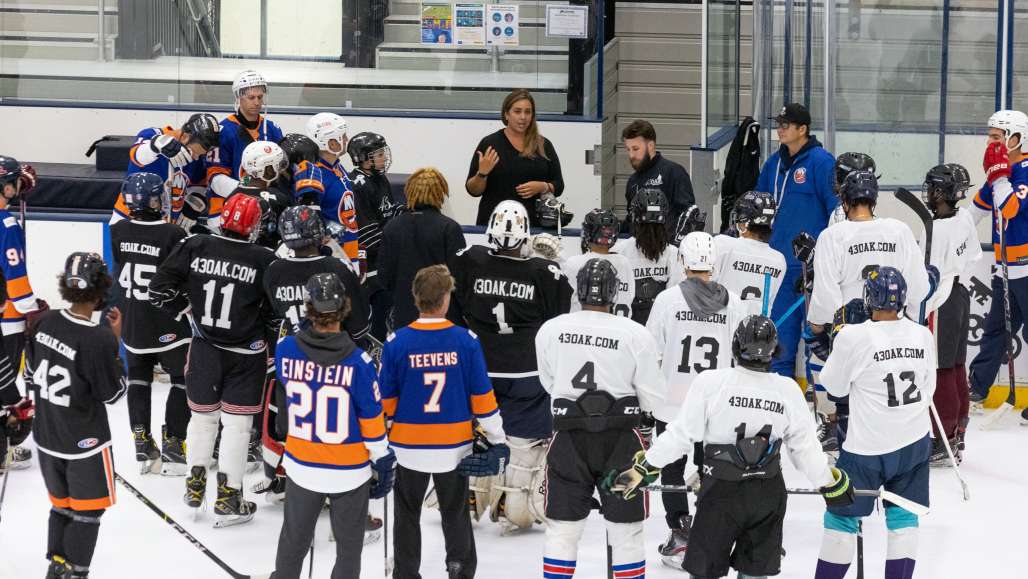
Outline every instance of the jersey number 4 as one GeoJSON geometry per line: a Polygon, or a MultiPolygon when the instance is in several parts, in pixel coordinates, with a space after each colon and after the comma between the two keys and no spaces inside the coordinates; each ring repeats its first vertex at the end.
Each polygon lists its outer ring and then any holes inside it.
{"type": "Polygon", "coordinates": [[[897,397],[897,386],[895,377],[893,373],[889,373],[883,380],[887,384],[888,402],[888,407],[896,407],[910,404],[918,402],[922,399],[921,393],[915,382],[915,372],[911,371],[899,372],[899,379],[907,383],[908,387],[904,390],[901,401],[897,397]]]}
{"type": "Polygon", "coordinates": [[[51,366],[48,360],[44,359],[33,373],[32,380],[39,389],[40,397],[58,406],[70,407],[70,395],[65,393],[71,384],[69,371],[65,367],[55,364],[51,366]],[[55,382],[50,383],[49,378],[57,378],[55,382]]]}

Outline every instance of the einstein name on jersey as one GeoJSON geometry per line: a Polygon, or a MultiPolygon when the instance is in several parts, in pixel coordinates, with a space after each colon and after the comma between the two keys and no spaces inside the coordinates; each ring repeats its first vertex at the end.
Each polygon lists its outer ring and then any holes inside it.
{"type": "Polygon", "coordinates": [[[924,348],[895,347],[875,352],[873,357],[875,362],[885,361],[895,359],[925,359],[925,352],[924,348]]]}
{"type": "Polygon", "coordinates": [[[676,312],[675,317],[677,321],[695,321],[723,325],[727,325],[728,321],[728,316],[724,313],[701,314],[688,310],[681,310],[676,312]]]}
{"type": "Polygon", "coordinates": [[[238,280],[246,283],[255,283],[257,272],[256,268],[250,267],[227,261],[199,257],[195,257],[189,266],[193,272],[197,273],[238,280]]]}
{"type": "Polygon", "coordinates": [[[785,405],[778,401],[754,397],[740,396],[731,396],[728,400],[729,405],[734,407],[752,409],[762,410],[779,414],[785,414],[785,405]]]}
{"type": "Polygon", "coordinates": [[[457,366],[459,362],[457,352],[452,351],[450,352],[437,352],[414,354],[409,354],[408,356],[411,368],[433,368],[447,366],[457,366]]]}
{"type": "Polygon", "coordinates": [[[349,386],[353,380],[354,367],[335,364],[326,366],[321,365],[309,360],[300,360],[283,357],[281,361],[281,375],[283,379],[327,385],[349,386]]]}
{"type": "Polygon", "coordinates": [[[581,334],[570,332],[563,332],[558,337],[558,342],[565,344],[573,344],[598,347],[608,349],[617,350],[619,347],[619,340],[610,338],[603,336],[597,336],[581,334]]]}
{"type": "Polygon", "coordinates": [[[513,280],[508,280],[484,278],[479,278],[475,280],[473,290],[476,295],[485,295],[529,301],[533,301],[536,288],[535,283],[526,283],[513,280]]]}
{"type": "Polygon", "coordinates": [[[754,274],[763,275],[769,275],[775,278],[780,277],[782,273],[781,269],[768,265],[737,260],[732,263],[732,268],[737,271],[754,274]]]}
{"type": "Polygon", "coordinates": [[[872,242],[860,242],[849,246],[848,251],[849,255],[854,255],[871,252],[876,252],[897,253],[897,242],[879,241],[874,241],[872,242]]]}
{"type": "Polygon", "coordinates": [[[137,242],[121,242],[119,245],[120,251],[124,252],[141,254],[156,257],[160,257],[161,248],[156,246],[137,242]]]}
{"type": "Polygon", "coordinates": [[[35,335],[35,341],[51,349],[64,356],[70,360],[74,360],[77,354],[76,350],[72,348],[55,338],[42,332],[37,332],[35,335]]]}

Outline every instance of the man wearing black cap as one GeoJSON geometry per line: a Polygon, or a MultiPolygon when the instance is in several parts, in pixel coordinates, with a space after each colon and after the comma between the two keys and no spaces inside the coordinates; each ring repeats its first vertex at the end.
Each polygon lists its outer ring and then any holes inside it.
{"type": "Polygon", "coordinates": [[[780,350],[772,364],[772,370],[786,377],[794,378],[797,348],[801,335],[804,307],[791,308],[801,295],[796,283],[803,268],[792,252],[792,240],[803,231],[816,238],[827,225],[828,220],[839,201],[833,192],[834,174],[834,158],[810,132],[811,116],[802,104],[792,103],[783,107],[775,120],[780,148],[765,161],[755,190],[772,193],[778,208],[768,245],[786,256],[787,267],[786,274],[772,308],[771,317],[778,327],[780,350]]]}

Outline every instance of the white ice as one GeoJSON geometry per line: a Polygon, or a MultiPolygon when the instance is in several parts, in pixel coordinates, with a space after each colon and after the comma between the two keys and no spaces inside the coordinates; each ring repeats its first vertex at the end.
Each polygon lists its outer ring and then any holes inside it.
{"type": "MultiPolygon", "coordinates": [[[[931,513],[923,518],[915,577],[936,579],[1026,577],[1024,524],[1028,519],[1024,493],[1028,489],[1023,442],[1028,438],[1028,428],[1018,426],[1015,412],[999,431],[980,431],[975,416],[968,433],[968,451],[961,470],[971,486],[972,501],[963,503],[959,486],[951,469],[931,469],[931,513]]],[[[116,505],[104,515],[91,572],[93,578],[205,579],[228,576],[119,484],[116,505]]],[[[239,573],[266,573],[272,571],[281,520],[281,509],[258,500],[258,514],[252,523],[224,529],[212,529],[209,514],[196,521],[181,500],[184,479],[137,474],[124,399],[110,409],[117,471],[239,573]]],[[[45,552],[49,501],[35,460],[30,469],[11,472],[0,516],[0,579],[38,579],[46,574],[45,552]]],[[[540,577],[544,536],[542,529],[503,538],[497,525],[484,521],[476,524],[479,578],[498,579],[540,577]]],[[[779,578],[812,578],[822,535],[823,500],[816,496],[792,496],[789,501],[784,546],[787,551],[779,578]]],[[[606,578],[603,524],[594,513],[580,546],[577,578],[606,578]]],[[[424,511],[422,575],[425,579],[445,579],[443,542],[437,511],[424,511]]],[[[663,566],[655,550],[666,534],[659,496],[650,500],[652,511],[646,526],[648,577],[683,578],[686,574],[663,566]]],[[[875,512],[865,523],[865,574],[867,578],[883,577],[886,529],[882,512],[875,512]]],[[[329,578],[335,546],[328,541],[327,514],[322,515],[316,531],[313,577],[329,578]]],[[[383,577],[383,543],[379,542],[364,548],[362,578],[383,577]]],[[[154,430],[159,432],[166,386],[155,384],[154,430]]],[[[786,481],[792,487],[809,487],[803,476],[788,467],[786,481]]],[[[372,511],[381,514],[381,501],[373,501],[372,511]]],[[[856,577],[855,564],[847,577],[856,577]]],[[[250,475],[246,487],[258,479],[250,475]]]]}

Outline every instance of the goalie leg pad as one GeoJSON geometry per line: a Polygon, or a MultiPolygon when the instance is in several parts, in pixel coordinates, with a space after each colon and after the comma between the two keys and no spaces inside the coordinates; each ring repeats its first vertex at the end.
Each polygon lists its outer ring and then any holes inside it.
{"type": "Polygon", "coordinates": [[[510,524],[520,529],[528,529],[535,523],[545,523],[545,465],[548,439],[530,439],[515,437],[508,437],[508,445],[511,450],[510,463],[504,473],[495,478],[492,482],[489,502],[494,520],[500,517],[499,504],[503,500],[503,510],[502,517],[510,524]]]}

